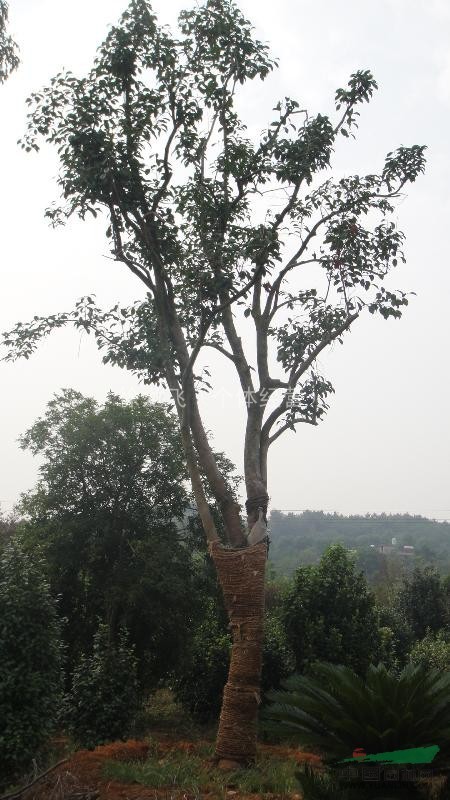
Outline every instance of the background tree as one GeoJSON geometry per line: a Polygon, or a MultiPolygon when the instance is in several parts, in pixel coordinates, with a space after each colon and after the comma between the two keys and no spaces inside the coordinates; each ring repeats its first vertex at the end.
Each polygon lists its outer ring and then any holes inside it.
{"type": "Polygon", "coordinates": [[[385,514],[347,515],[317,511],[305,511],[301,513],[284,513],[272,509],[270,520],[272,538],[269,555],[269,563],[273,564],[278,572],[284,575],[291,575],[298,566],[317,562],[329,544],[339,542],[358,552],[359,563],[371,585],[379,586],[387,579],[391,582],[408,574],[417,566],[422,566],[426,563],[434,565],[442,574],[448,573],[450,566],[450,522],[427,519],[419,515],[401,514],[385,514]],[[389,544],[394,536],[398,544],[390,554],[379,553],[376,546],[389,544]],[[406,557],[398,555],[404,545],[414,545],[414,554],[406,557]]]}
{"type": "Polygon", "coordinates": [[[283,617],[287,638],[293,650],[297,671],[304,672],[313,661],[321,661],[346,665],[363,676],[370,663],[378,654],[380,643],[374,597],[368,589],[363,575],[355,569],[354,558],[340,545],[332,545],[326,552],[318,565],[299,568],[295,575],[291,591],[287,593],[283,617]]]}
{"type": "Polygon", "coordinates": [[[8,515],[4,515],[0,509],[0,554],[17,531],[18,523],[16,519],[12,514],[8,515]]]}
{"type": "Polygon", "coordinates": [[[384,279],[402,256],[403,236],[392,221],[395,199],[424,169],[424,148],[416,145],[389,153],[379,173],[336,179],[322,178],[338,140],[355,132],[359,105],[371,98],[377,83],[368,70],[357,71],[335,95],[336,116],[310,115],[289,97],[278,103],[265,133],[252,139],[235,109],[235,94],[245,81],[266,78],[275,66],[266,46],[254,37],[251,26],[231,0],[210,0],[180,15],[177,35],[158,25],[147,0],[132,0],[117,26],[110,31],[89,74],[82,79],[65,72],[30,99],[29,129],[22,146],[36,150],[42,138],[57,147],[61,164],[59,181],[64,202],[47,213],[56,224],[71,215],[106,214],[112,253],[141,281],[143,295],[131,309],[99,310],[88,296],[74,310],[17,327],[4,338],[11,357],[30,354],[42,336],[68,322],[94,333],[107,361],[131,368],[151,384],[164,381],[175,399],[185,454],[198,510],[224,588],[236,579],[235,590],[226,599],[234,633],[229,681],[226,685],[216,755],[242,762],[254,758],[263,631],[264,544],[257,544],[244,555],[222,549],[206,495],[206,483],[220,507],[227,541],[236,549],[248,545],[238,507],[209,444],[198,405],[198,393],[207,379],[200,369],[212,347],[234,365],[248,415],[243,452],[249,530],[268,505],[267,463],[269,447],[286,431],[304,423],[316,425],[324,415],[332,386],[320,373],[316,361],[325,348],[342,338],[364,310],[398,318],[407,302],[406,293],[385,287],[384,279]],[[256,361],[243,339],[246,317],[253,327],[256,361]],[[251,669],[240,658],[243,634],[251,669]]]}
{"type": "Polygon", "coordinates": [[[68,649],[67,669],[71,671],[82,653],[89,652],[99,620],[108,626],[110,639],[114,640],[123,626],[127,627],[139,660],[139,678],[150,689],[176,665],[183,651],[196,613],[198,570],[193,562],[186,513],[189,509],[189,497],[186,487],[186,472],[176,419],[164,405],[154,404],[142,396],[127,403],[110,393],[103,406],[73,390],[64,390],[49,403],[45,415],[34,424],[21,439],[21,446],[42,458],[37,488],[22,497],[21,508],[27,520],[22,526],[24,540],[31,553],[40,552],[44,558],[53,595],[60,598],[61,611],[68,620],[64,633],[68,649]]]}
{"type": "Polygon", "coordinates": [[[12,38],[7,33],[8,14],[9,10],[7,0],[0,0],[0,84],[4,83],[9,76],[19,65],[18,50],[17,45],[12,38]]]}
{"type": "Polygon", "coordinates": [[[377,610],[381,642],[378,660],[384,663],[386,667],[398,672],[408,664],[410,651],[414,644],[414,634],[410,625],[409,620],[403,611],[398,605],[395,592],[387,593],[383,603],[377,602],[377,610]]]}
{"type": "Polygon", "coordinates": [[[431,567],[426,567],[422,569],[417,568],[409,580],[405,578],[397,596],[397,605],[407,621],[416,639],[422,639],[426,634],[428,630],[435,632],[443,628],[448,622],[448,616],[445,589],[436,570],[431,567]]]}
{"type": "Polygon", "coordinates": [[[35,553],[31,556],[24,553],[18,541],[14,539],[8,543],[0,558],[0,786],[7,784],[24,770],[29,768],[55,727],[60,708],[62,689],[62,667],[61,625],[45,579],[43,566],[35,553]]]}

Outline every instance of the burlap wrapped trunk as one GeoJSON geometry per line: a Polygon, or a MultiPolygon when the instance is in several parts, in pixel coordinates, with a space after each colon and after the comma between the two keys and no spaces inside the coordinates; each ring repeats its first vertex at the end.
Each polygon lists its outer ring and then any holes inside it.
{"type": "Polygon", "coordinates": [[[252,761],[256,754],[258,708],[260,703],[260,689],[264,617],[264,595],[267,548],[265,541],[243,549],[228,549],[214,542],[210,551],[216,567],[230,621],[233,641],[228,679],[224,692],[216,745],[216,758],[244,763],[252,761]]]}

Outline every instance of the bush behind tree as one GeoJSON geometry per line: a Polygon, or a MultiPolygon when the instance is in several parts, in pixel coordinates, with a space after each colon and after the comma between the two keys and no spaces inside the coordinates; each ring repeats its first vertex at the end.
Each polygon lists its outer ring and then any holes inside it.
{"type": "Polygon", "coordinates": [[[207,603],[204,616],[193,633],[190,646],[186,654],[184,663],[180,668],[174,680],[173,686],[176,698],[182,705],[197,721],[204,723],[212,721],[218,718],[222,701],[223,689],[227,679],[231,647],[231,638],[217,602],[211,597],[207,603]]]}
{"type": "Polygon", "coordinates": [[[43,576],[43,566],[37,558],[26,554],[17,539],[13,539],[6,545],[0,561],[0,783],[19,774],[30,766],[33,759],[37,758],[55,728],[59,712],[62,693],[62,667],[63,649],[61,643],[61,624],[47,584],[43,576]]]}
{"type": "Polygon", "coordinates": [[[417,664],[421,664],[430,669],[433,668],[442,671],[446,671],[450,672],[450,636],[448,630],[443,630],[436,633],[429,631],[423,639],[415,643],[410,652],[410,658],[413,663],[417,664]]]}
{"type": "Polygon", "coordinates": [[[294,653],[296,670],[303,673],[314,661],[324,661],[348,666],[363,675],[380,648],[380,637],[374,597],[368,588],[363,574],[356,569],[354,556],[338,543],[327,548],[318,565],[298,568],[292,586],[285,596],[282,617],[289,643],[294,653]]]}
{"type": "Polygon", "coordinates": [[[281,619],[279,615],[275,613],[266,613],[264,632],[263,659],[262,678],[261,687],[264,692],[273,689],[278,689],[283,679],[287,678],[295,670],[295,657],[287,637],[286,632],[281,619]]]}
{"type": "MultiPolygon", "coordinates": [[[[183,668],[179,670],[173,685],[176,698],[197,722],[206,723],[218,720],[221,706],[223,691],[227,678],[231,648],[231,638],[222,604],[212,597],[208,601],[205,614],[194,633],[190,647],[183,668]]],[[[288,643],[281,619],[275,613],[266,613],[264,631],[263,660],[261,688],[263,692],[278,688],[282,680],[293,672],[295,665],[294,655],[288,643]]]]}
{"type": "Polygon", "coordinates": [[[91,655],[82,654],[78,665],[73,673],[72,688],[66,699],[66,717],[69,729],[77,744],[87,748],[93,748],[97,745],[110,741],[127,738],[133,730],[133,726],[140,703],[137,676],[137,659],[126,632],[122,629],[116,642],[109,638],[108,625],[101,623],[94,637],[93,648],[91,655]]]}
{"type": "Polygon", "coordinates": [[[397,606],[407,621],[413,633],[415,639],[422,639],[429,630],[436,632],[448,624],[447,592],[439,574],[434,567],[415,568],[411,577],[404,580],[397,596],[397,606]]]}

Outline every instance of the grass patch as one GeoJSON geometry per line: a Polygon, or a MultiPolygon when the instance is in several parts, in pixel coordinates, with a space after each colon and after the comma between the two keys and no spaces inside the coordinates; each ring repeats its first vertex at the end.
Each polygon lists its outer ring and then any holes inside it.
{"type": "Polygon", "coordinates": [[[171,753],[161,760],[152,753],[145,762],[138,763],[132,762],[125,763],[112,761],[106,763],[104,767],[104,775],[108,778],[127,783],[136,783],[154,788],[169,787],[177,787],[189,790],[194,790],[204,786],[208,783],[208,770],[204,768],[200,757],[183,753],[171,753]]]}
{"type": "MultiPolygon", "coordinates": [[[[257,761],[254,766],[228,775],[226,785],[230,786],[231,782],[235,788],[247,793],[271,793],[288,794],[298,791],[299,787],[295,774],[298,770],[298,766],[293,760],[279,759],[272,757],[262,756],[257,761]]],[[[222,774],[222,784],[224,779],[222,774]]]]}
{"type": "Polygon", "coordinates": [[[215,739],[217,724],[201,725],[195,721],[175,699],[172,691],[168,688],[163,688],[158,690],[148,698],[138,716],[135,726],[135,736],[142,737],[154,731],[173,733],[175,729],[181,738],[188,738],[192,740],[210,738],[215,739]]]}
{"type": "Polygon", "coordinates": [[[238,771],[224,773],[204,761],[212,752],[212,747],[208,745],[191,754],[173,751],[161,759],[153,751],[145,762],[135,763],[106,762],[104,769],[105,777],[127,783],[135,783],[152,788],[175,787],[195,793],[202,790],[215,791],[222,797],[226,788],[232,788],[245,793],[256,793],[260,794],[275,793],[286,795],[299,790],[299,785],[295,775],[298,767],[294,760],[277,758],[265,755],[259,756],[254,766],[238,771]]]}

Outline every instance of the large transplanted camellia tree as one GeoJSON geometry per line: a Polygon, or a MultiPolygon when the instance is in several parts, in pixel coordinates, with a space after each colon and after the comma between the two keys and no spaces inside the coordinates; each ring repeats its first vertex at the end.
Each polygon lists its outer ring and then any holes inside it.
{"type": "Polygon", "coordinates": [[[276,65],[266,46],[254,37],[251,26],[231,0],[210,0],[180,15],[177,34],[159,26],[147,0],[132,0],[117,26],[111,29],[88,75],[79,79],[69,72],[59,73],[47,88],[31,96],[28,132],[22,146],[37,150],[42,139],[57,147],[61,167],[59,179],[63,203],[46,212],[55,225],[73,215],[107,217],[111,252],[141,282],[142,294],[132,307],[100,310],[90,296],[79,301],[74,310],[16,326],[5,338],[9,358],[30,355],[40,339],[59,326],[71,324],[94,334],[106,360],[132,370],[149,384],[166,384],[174,398],[196,503],[225,596],[234,641],[228,682],[225,688],[216,751],[221,760],[248,761],[255,755],[260,676],[266,543],[264,533],[268,501],[267,463],[270,446],[285,432],[302,423],[317,424],[324,415],[332,386],[316,368],[319,354],[346,333],[364,311],[399,318],[408,296],[385,286],[384,279],[402,256],[403,235],[391,220],[394,205],[408,181],[413,182],[424,169],[424,146],[401,147],[388,155],[380,172],[332,180],[326,174],[337,138],[354,135],[360,104],[370,98],[377,85],[369,70],[353,73],[346,88],[336,90],[336,119],[320,114],[311,116],[289,97],[277,103],[265,132],[251,137],[234,104],[240,87],[248,81],[265,79],[276,65]],[[243,445],[248,539],[239,509],[211,449],[198,405],[198,392],[205,388],[207,358],[212,348],[235,367],[247,420],[243,445]],[[220,540],[205,496],[207,483],[221,510],[226,541],[220,540]]]}

